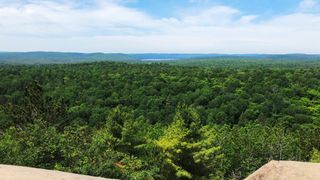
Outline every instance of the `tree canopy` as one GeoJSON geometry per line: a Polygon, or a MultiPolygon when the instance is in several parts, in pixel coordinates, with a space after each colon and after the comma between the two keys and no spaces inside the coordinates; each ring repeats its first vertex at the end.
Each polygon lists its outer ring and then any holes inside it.
{"type": "Polygon", "coordinates": [[[320,138],[320,72],[318,67],[302,67],[284,66],[280,68],[257,65],[253,67],[213,67],[175,66],[164,64],[134,64],[102,62],[98,63],[22,66],[0,66],[0,163],[31,166],[120,179],[242,179],[262,165],[271,160],[294,160],[319,162],[320,138]]]}

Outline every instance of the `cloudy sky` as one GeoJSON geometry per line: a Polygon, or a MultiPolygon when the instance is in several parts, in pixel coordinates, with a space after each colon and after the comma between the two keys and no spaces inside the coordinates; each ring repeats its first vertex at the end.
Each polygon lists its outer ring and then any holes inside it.
{"type": "Polygon", "coordinates": [[[0,0],[0,51],[38,51],[91,52],[113,52],[136,53],[150,52],[185,53],[305,53],[320,54],[320,0],[0,0]]]}

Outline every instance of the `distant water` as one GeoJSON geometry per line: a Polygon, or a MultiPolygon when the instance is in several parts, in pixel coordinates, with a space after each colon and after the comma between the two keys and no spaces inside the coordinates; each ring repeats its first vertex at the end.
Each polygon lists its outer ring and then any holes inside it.
{"type": "Polygon", "coordinates": [[[151,59],[141,59],[141,61],[169,61],[176,60],[178,59],[170,58],[153,58],[151,59]]]}

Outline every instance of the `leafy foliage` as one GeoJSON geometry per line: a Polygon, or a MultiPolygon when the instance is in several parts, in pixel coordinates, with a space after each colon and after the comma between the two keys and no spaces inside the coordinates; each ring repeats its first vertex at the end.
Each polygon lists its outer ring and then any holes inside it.
{"type": "Polygon", "coordinates": [[[163,64],[131,64],[108,63],[30,66],[0,66],[0,163],[33,166],[112,178],[129,179],[241,179],[270,160],[293,160],[318,162],[318,157],[320,146],[320,79],[320,73],[317,67],[292,68],[292,66],[281,68],[272,68],[260,66],[253,68],[208,68],[171,66],[163,64]]]}
{"type": "Polygon", "coordinates": [[[318,150],[314,149],[312,152],[312,154],[311,161],[316,163],[320,163],[320,152],[318,150]]]}

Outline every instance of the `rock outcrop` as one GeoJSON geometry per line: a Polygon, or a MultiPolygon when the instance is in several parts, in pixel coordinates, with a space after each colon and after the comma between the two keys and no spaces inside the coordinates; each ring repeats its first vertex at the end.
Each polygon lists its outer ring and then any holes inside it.
{"type": "Polygon", "coordinates": [[[81,175],[76,174],[57,171],[49,170],[34,168],[6,165],[0,165],[0,180],[108,180],[105,178],[96,177],[81,175]]]}
{"type": "Polygon", "coordinates": [[[245,179],[246,180],[320,180],[320,163],[294,162],[296,161],[272,161],[267,164],[263,166],[255,172],[245,179]]]}

